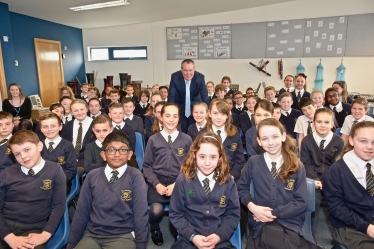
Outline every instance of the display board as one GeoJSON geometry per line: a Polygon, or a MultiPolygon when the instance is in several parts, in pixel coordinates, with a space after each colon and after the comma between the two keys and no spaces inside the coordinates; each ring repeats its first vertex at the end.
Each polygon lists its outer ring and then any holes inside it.
{"type": "Polygon", "coordinates": [[[373,26],[374,22],[374,14],[365,14],[361,15],[354,15],[348,17],[348,23],[347,34],[346,49],[345,56],[374,56],[374,30],[373,26]]]}
{"type": "Polygon", "coordinates": [[[285,21],[269,22],[267,24],[267,33],[266,58],[282,58],[303,57],[303,48],[304,26],[305,20],[283,20],[285,21]]]}
{"type": "Polygon", "coordinates": [[[231,48],[232,52],[232,59],[258,58],[265,58],[266,38],[266,22],[260,22],[258,23],[249,23],[233,24],[231,25],[232,35],[232,44],[231,48]]]}
{"type": "Polygon", "coordinates": [[[198,59],[198,26],[190,26],[188,27],[171,27],[166,29],[167,47],[167,60],[181,60],[190,58],[191,59],[198,59]]]}
{"type": "Polygon", "coordinates": [[[199,34],[199,54],[198,52],[199,59],[227,59],[231,58],[231,25],[213,25],[209,26],[198,26],[199,34]]]}
{"type": "Polygon", "coordinates": [[[345,50],[345,46],[347,30],[347,16],[341,16],[337,17],[319,18],[305,20],[305,26],[304,49],[304,57],[340,57],[344,56],[345,50]]]}

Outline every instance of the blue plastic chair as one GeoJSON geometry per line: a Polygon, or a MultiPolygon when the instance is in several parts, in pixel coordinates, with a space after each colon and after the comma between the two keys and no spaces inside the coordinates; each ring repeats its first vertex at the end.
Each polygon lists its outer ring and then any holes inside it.
{"type": "Polygon", "coordinates": [[[80,188],[79,177],[77,173],[74,179],[73,177],[72,184],[72,185],[69,193],[66,198],[66,202],[69,203],[73,198],[79,194],[80,188]]]}
{"type": "MultiPolygon", "coordinates": [[[[164,209],[164,211],[169,212],[169,204],[165,204],[164,209]]],[[[150,210],[150,204],[148,207],[148,210],[150,210]]]]}
{"type": "Polygon", "coordinates": [[[65,210],[65,211],[61,221],[58,227],[55,232],[52,236],[48,241],[47,244],[47,248],[50,249],[61,249],[68,241],[68,239],[70,232],[69,216],[68,211],[67,204],[65,210]]]}
{"type": "Polygon", "coordinates": [[[342,128],[338,128],[335,130],[335,134],[338,134],[336,135],[342,136],[341,129],[342,128]]]}
{"type": "Polygon", "coordinates": [[[230,242],[233,243],[231,244],[237,248],[242,248],[241,234],[240,223],[241,222],[239,222],[231,237],[230,238],[230,242]]]}
{"type": "Polygon", "coordinates": [[[145,146],[144,142],[144,138],[140,133],[136,132],[135,131],[136,139],[135,152],[136,160],[138,164],[139,170],[142,170],[142,167],[144,159],[144,150],[145,146]]]}

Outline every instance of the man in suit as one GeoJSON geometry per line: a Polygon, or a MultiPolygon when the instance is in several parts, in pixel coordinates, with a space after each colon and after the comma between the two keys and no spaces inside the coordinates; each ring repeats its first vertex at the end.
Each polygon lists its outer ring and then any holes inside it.
{"type": "Polygon", "coordinates": [[[192,115],[192,106],[197,102],[204,102],[209,106],[208,92],[205,83],[205,79],[204,75],[196,71],[194,61],[190,59],[184,59],[181,64],[181,70],[174,73],[171,76],[170,84],[169,89],[168,102],[175,103],[179,106],[180,112],[180,120],[181,124],[182,132],[187,133],[188,127],[195,122],[192,115]]]}

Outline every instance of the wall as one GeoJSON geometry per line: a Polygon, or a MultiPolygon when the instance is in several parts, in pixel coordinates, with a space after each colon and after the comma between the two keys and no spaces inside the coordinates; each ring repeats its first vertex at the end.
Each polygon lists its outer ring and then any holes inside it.
{"type": "MultiPolygon", "coordinates": [[[[127,25],[103,28],[83,29],[83,41],[87,71],[98,70],[98,88],[103,88],[103,78],[109,75],[114,75],[114,84],[119,84],[119,78],[118,73],[128,73],[132,75],[132,80],[143,80],[143,87],[157,83],[162,85],[169,84],[171,73],[180,69],[180,61],[166,61],[166,27],[179,26],[235,23],[258,22],[322,17],[374,13],[374,1],[370,0],[332,0],[328,1],[322,0],[299,0],[280,4],[223,13],[157,22],[132,25],[127,25]],[[137,46],[144,45],[148,46],[149,61],[127,61],[87,62],[87,46],[137,46]]],[[[196,70],[205,74],[206,81],[211,80],[218,84],[223,75],[230,75],[233,84],[240,84],[240,90],[245,90],[248,86],[256,87],[260,81],[281,89],[283,82],[278,74],[277,65],[278,59],[269,59],[270,63],[267,67],[267,71],[271,73],[271,77],[259,72],[248,64],[250,61],[257,64],[261,58],[254,58],[250,59],[208,60],[196,60],[196,70]]],[[[374,93],[374,89],[371,84],[365,84],[368,80],[368,75],[372,70],[374,63],[374,57],[344,57],[344,64],[347,69],[346,74],[346,80],[350,91],[366,93],[374,93]]],[[[340,64],[342,58],[322,58],[322,63],[324,67],[324,90],[335,80],[336,69],[340,64]]],[[[308,90],[312,90],[316,72],[316,68],[321,58],[302,58],[302,62],[306,70],[308,86],[308,90]]],[[[284,75],[294,74],[301,58],[283,59],[284,75]]]]}

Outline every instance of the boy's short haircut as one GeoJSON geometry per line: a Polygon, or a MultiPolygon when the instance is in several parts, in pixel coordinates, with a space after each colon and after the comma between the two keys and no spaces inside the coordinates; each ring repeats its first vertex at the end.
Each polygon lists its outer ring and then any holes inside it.
{"type": "Polygon", "coordinates": [[[267,91],[271,90],[275,92],[276,94],[276,91],[274,87],[272,86],[268,86],[264,89],[264,93],[265,95],[267,91]]]}
{"type": "Polygon", "coordinates": [[[119,96],[119,90],[115,88],[114,88],[110,91],[109,95],[112,94],[118,94],[119,96]]]}
{"type": "Polygon", "coordinates": [[[13,134],[12,136],[8,141],[8,148],[10,149],[11,145],[22,145],[28,142],[37,145],[40,141],[38,135],[34,132],[30,130],[20,130],[13,134]]]}
{"type": "Polygon", "coordinates": [[[91,84],[87,83],[82,83],[81,87],[85,86],[89,86],[91,84]]]}
{"type": "Polygon", "coordinates": [[[293,99],[292,94],[288,92],[285,92],[283,93],[279,96],[278,101],[280,101],[284,98],[287,97],[291,97],[289,98],[293,99]]]}
{"type": "Polygon", "coordinates": [[[150,94],[148,90],[144,89],[142,90],[141,90],[140,94],[139,98],[140,97],[144,94],[148,97],[148,101],[150,97],[150,94]]]}
{"type": "Polygon", "coordinates": [[[59,116],[56,114],[52,112],[46,112],[41,115],[40,114],[39,121],[40,125],[42,122],[43,121],[50,119],[57,119],[59,126],[63,123],[62,122],[59,116]]]}
{"type": "Polygon", "coordinates": [[[134,107],[135,105],[135,101],[131,98],[125,97],[127,98],[123,98],[122,103],[122,104],[131,103],[129,102],[133,103],[134,107]]]}
{"type": "Polygon", "coordinates": [[[101,108],[102,106],[102,104],[99,98],[91,98],[88,103],[89,104],[93,101],[98,101],[101,108]]]}
{"type": "Polygon", "coordinates": [[[111,120],[108,115],[104,114],[102,114],[98,116],[92,121],[92,127],[93,127],[97,124],[101,124],[108,123],[109,125],[109,127],[113,127],[113,125],[111,121],[111,120]]]}
{"type": "Polygon", "coordinates": [[[128,85],[126,85],[125,89],[128,89],[130,87],[134,89],[134,86],[130,84],[128,85]]]}
{"type": "Polygon", "coordinates": [[[105,151],[107,148],[108,144],[112,143],[113,142],[120,142],[126,145],[127,145],[128,149],[131,150],[131,143],[127,135],[123,133],[120,133],[114,132],[107,135],[102,144],[102,151],[105,151]]]}
{"type": "Polygon", "coordinates": [[[13,117],[13,115],[11,113],[3,111],[0,111],[0,120],[6,119],[10,119],[12,122],[12,123],[14,122],[13,117]]]}
{"type": "Polygon", "coordinates": [[[319,90],[314,90],[311,92],[311,96],[315,93],[321,93],[323,97],[324,95],[323,91],[319,90]]]}
{"type": "Polygon", "coordinates": [[[68,99],[72,101],[73,100],[69,97],[67,96],[63,96],[65,97],[60,98],[59,102],[60,104],[63,100],[68,99]]]}
{"type": "Polygon", "coordinates": [[[197,102],[193,105],[193,109],[195,106],[201,106],[205,108],[206,112],[208,112],[208,105],[204,102],[197,102]]]}
{"type": "Polygon", "coordinates": [[[212,84],[214,88],[214,83],[212,81],[208,81],[206,84],[206,85],[211,84],[212,84]]]}
{"type": "Polygon", "coordinates": [[[315,105],[314,101],[310,98],[303,98],[299,101],[298,105],[300,109],[301,111],[301,109],[310,105],[314,106],[315,105]]]}
{"type": "Polygon", "coordinates": [[[254,89],[252,87],[248,87],[246,90],[246,92],[250,90],[254,91],[254,89]]]}
{"type": "Polygon", "coordinates": [[[369,109],[368,108],[368,103],[367,99],[363,98],[358,98],[352,101],[352,108],[354,104],[359,104],[364,106],[365,110],[369,109]]]}
{"type": "Polygon", "coordinates": [[[222,91],[226,92],[226,88],[222,85],[224,84],[218,84],[217,86],[216,84],[215,91],[216,92],[222,91]]]}
{"type": "Polygon", "coordinates": [[[235,95],[239,95],[243,96],[243,93],[240,91],[235,91],[234,94],[234,98],[235,96],[235,95]]]}
{"type": "Polygon", "coordinates": [[[109,108],[109,112],[110,111],[115,108],[119,108],[124,109],[123,105],[120,103],[114,102],[116,103],[111,103],[108,108],[109,108]]]}
{"type": "Polygon", "coordinates": [[[281,109],[281,106],[277,103],[271,102],[273,106],[274,110],[277,109],[281,109]]]}
{"type": "Polygon", "coordinates": [[[165,90],[169,91],[169,88],[166,86],[161,86],[159,87],[159,91],[162,89],[167,89],[165,90]]]}
{"type": "Polygon", "coordinates": [[[74,100],[73,100],[70,106],[71,107],[76,104],[84,104],[87,109],[88,107],[88,105],[86,101],[81,99],[76,99],[74,100]]]}

